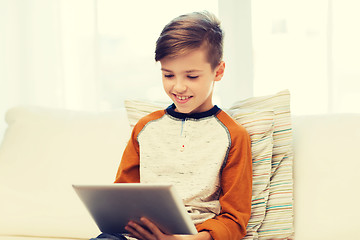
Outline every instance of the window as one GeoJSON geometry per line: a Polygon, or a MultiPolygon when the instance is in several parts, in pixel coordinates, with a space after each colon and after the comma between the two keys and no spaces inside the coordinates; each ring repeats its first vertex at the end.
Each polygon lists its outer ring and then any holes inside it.
{"type": "Polygon", "coordinates": [[[334,112],[360,112],[358,104],[360,100],[360,49],[359,45],[360,39],[360,30],[356,23],[360,22],[358,11],[360,7],[360,3],[355,0],[342,1],[338,0],[290,0],[252,0],[252,16],[254,59],[254,95],[261,95],[287,88],[292,92],[292,112],[296,114],[312,114],[334,112]]]}

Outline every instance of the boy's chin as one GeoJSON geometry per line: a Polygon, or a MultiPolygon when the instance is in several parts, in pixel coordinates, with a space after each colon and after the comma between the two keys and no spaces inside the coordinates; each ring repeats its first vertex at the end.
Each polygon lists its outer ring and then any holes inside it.
{"type": "Polygon", "coordinates": [[[177,112],[185,114],[189,114],[193,112],[193,109],[189,109],[177,106],[177,104],[174,105],[176,106],[175,111],[177,112]]]}
{"type": "Polygon", "coordinates": [[[175,109],[176,113],[177,112],[185,114],[193,114],[199,112],[197,108],[185,108],[180,106],[179,108],[175,103],[176,108],[175,109]]]}

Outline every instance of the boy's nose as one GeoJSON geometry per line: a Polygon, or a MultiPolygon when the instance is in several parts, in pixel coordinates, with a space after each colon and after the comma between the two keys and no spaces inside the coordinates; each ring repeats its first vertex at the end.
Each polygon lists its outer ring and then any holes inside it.
{"type": "Polygon", "coordinates": [[[174,87],[174,90],[179,93],[181,93],[185,92],[187,88],[185,83],[181,80],[176,80],[174,87]]]}

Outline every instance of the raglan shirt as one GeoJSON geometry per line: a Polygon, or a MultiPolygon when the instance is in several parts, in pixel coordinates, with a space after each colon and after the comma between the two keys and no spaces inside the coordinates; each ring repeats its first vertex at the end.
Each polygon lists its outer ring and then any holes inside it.
{"type": "Polygon", "coordinates": [[[250,138],[246,130],[223,111],[216,106],[206,112],[190,114],[176,112],[174,103],[166,109],[154,112],[144,117],[134,126],[131,137],[124,152],[116,177],[115,183],[162,183],[173,184],[177,192],[180,196],[198,231],[209,231],[214,240],[237,240],[243,238],[246,233],[246,226],[250,217],[251,211],[252,179],[252,166],[250,138]]]}

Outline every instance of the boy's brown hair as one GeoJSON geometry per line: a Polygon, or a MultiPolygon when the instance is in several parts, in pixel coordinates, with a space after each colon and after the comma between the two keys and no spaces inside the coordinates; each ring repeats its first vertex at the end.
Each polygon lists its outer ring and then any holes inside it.
{"type": "Polygon", "coordinates": [[[223,32],[220,26],[220,22],[214,14],[205,11],[203,12],[195,12],[179,16],[166,25],[162,31],[156,43],[155,60],[159,61],[165,57],[175,57],[186,54],[193,50],[197,49],[204,46],[207,50],[207,57],[208,61],[211,65],[212,69],[215,69],[221,61],[223,56],[223,32]]]}

